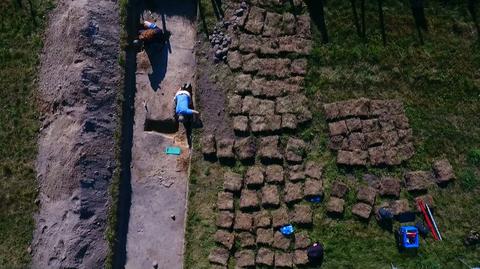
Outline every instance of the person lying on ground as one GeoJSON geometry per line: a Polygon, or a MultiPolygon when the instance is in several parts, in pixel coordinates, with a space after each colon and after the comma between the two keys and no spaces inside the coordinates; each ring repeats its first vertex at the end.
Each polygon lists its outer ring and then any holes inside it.
{"type": "Polygon", "coordinates": [[[191,138],[192,134],[193,114],[199,114],[199,112],[193,109],[192,92],[192,88],[191,84],[185,84],[176,92],[174,99],[174,116],[177,121],[183,123],[186,131],[187,141],[190,150],[192,147],[192,142],[191,138]]]}
{"type": "Polygon", "coordinates": [[[143,29],[139,30],[139,34],[138,39],[134,41],[135,46],[136,45],[149,45],[155,43],[162,44],[162,45],[168,40],[170,36],[170,32],[166,31],[164,31],[157,26],[154,22],[144,21],[143,25],[143,29]]]}
{"type": "Polygon", "coordinates": [[[193,105],[192,98],[191,99],[192,86],[189,84],[184,84],[176,93],[174,99],[175,116],[178,121],[183,123],[187,116],[189,120],[193,114],[199,114],[199,112],[193,109],[192,110],[193,105]]]}

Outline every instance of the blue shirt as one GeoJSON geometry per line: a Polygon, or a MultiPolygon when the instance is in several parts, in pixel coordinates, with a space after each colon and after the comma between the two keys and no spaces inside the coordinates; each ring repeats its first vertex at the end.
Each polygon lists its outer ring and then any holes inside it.
{"type": "Polygon", "coordinates": [[[191,109],[189,108],[190,100],[190,96],[189,96],[185,94],[180,94],[175,97],[176,103],[176,113],[180,115],[192,115],[193,113],[191,109]]]}

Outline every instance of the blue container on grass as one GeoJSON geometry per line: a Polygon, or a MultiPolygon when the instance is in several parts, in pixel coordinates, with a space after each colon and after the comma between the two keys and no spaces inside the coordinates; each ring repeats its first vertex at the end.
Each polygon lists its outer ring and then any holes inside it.
{"type": "Polygon", "coordinates": [[[419,232],[417,228],[413,226],[403,226],[401,227],[400,228],[400,232],[401,244],[403,248],[408,249],[418,249],[419,247],[419,232]]]}

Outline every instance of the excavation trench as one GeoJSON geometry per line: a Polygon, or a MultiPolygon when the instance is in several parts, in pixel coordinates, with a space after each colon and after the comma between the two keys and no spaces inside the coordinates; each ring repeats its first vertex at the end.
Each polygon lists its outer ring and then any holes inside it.
{"type": "Polygon", "coordinates": [[[154,44],[139,53],[132,47],[128,47],[126,53],[125,82],[122,135],[122,168],[118,220],[118,243],[115,251],[114,268],[149,268],[156,262],[159,268],[182,268],[187,197],[189,154],[186,132],[183,126],[178,126],[173,119],[173,98],[178,88],[184,83],[195,83],[195,57],[194,53],[196,4],[194,0],[171,0],[147,6],[144,2],[131,0],[128,6],[127,23],[128,41],[129,45],[136,37],[140,20],[155,20],[159,27],[172,33],[166,44],[154,44]],[[181,147],[182,153],[178,156],[165,154],[165,149],[171,146],[181,147]]]}

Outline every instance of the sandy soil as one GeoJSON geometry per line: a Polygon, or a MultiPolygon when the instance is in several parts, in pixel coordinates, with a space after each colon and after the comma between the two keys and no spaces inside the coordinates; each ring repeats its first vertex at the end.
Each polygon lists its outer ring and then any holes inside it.
{"type": "Polygon", "coordinates": [[[126,268],[151,268],[154,262],[158,263],[158,268],[182,268],[183,258],[185,220],[189,155],[185,134],[182,126],[177,130],[168,130],[169,134],[157,132],[168,128],[162,125],[173,121],[173,98],[177,90],[183,83],[195,81],[195,24],[196,6],[194,1],[178,1],[172,0],[163,2],[152,15],[160,26],[172,33],[168,44],[162,48],[160,46],[151,48],[137,55],[137,64],[135,110],[131,171],[131,183],[132,197],[126,247],[126,268]],[[182,155],[178,156],[165,155],[164,151],[167,146],[178,146],[182,148],[182,155]],[[157,131],[145,131],[145,122],[148,120],[160,122],[157,131]]]}
{"type": "Polygon", "coordinates": [[[37,161],[38,181],[40,188],[40,211],[36,219],[36,228],[32,245],[32,268],[101,268],[104,264],[107,246],[104,236],[108,203],[108,187],[114,168],[114,131],[116,127],[115,100],[120,70],[118,65],[119,43],[119,21],[116,1],[84,0],[73,1],[59,0],[56,9],[51,13],[50,22],[46,32],[44,50],[41,61],[38,98],[42,113],[43,124],[39,139],[39,151],[37,161]]]}

